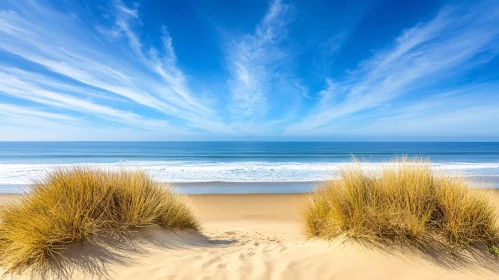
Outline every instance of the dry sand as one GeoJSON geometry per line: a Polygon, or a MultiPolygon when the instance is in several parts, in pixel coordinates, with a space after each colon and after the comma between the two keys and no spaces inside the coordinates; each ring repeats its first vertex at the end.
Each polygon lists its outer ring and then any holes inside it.
{"type": "MultiPolygon", "coordinates": [[[[489,262],[461,259],[443,255],[412,254],[408,252],[397,253],[377,250],[350,243],[328,242],[317,240],[305,240],[301,234],[301,220],[297,210],[307,202],[307,195],[266,194],[264,195],[193,195],[189,196],[204,228],[202,234],[179,232],[167,232],[158,228],[142,229],[132,234],[125,240],[111,240],[102,238],[94,244],[74,245],[66,252],[62,266],[66,270],[57,270],[57,275],[61,278],[84,279],[98,279],[102,278],[119,279],[251,279],[439,279],[499,279],[499,259],[489,262]]],[[[499,193],[491,191],[491,195],[499,199],[499,193]]]]}

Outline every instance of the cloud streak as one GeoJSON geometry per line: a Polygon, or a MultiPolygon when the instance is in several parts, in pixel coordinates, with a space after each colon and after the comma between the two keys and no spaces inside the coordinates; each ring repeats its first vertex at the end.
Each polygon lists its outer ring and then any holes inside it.
{"type": "Polygon", "coordinates": [[[268,95],[271,94],[272,82],[275,81],[275,73],[279,68],[281,62],[289,55],[282,46],[282,42],[286,38],[288,26],[292,19],[292,8],[289,4],[285,4],[279,0],[274,0],[270,5],[266,13],[253,34],[247,34],[232,44],[228,57],[229,67],[232,78],[229,82],[229,86],[232,99],[231,110],[237,119],[257,119],[264,116],[270,108],[268,101],[268,95]]]}
{"type": "Polygon", "coordinates": [[[429,86],[436,85],[443,80],[456,76],[486,63],[498,53],[499,47],[497,43],[499,31],[495,26],[499,23],[499,14],[489,11],[499,8],[497,2],[486,1],[475,5],[463,4],[459,6],[444,7],[434,19],[406,30],[397,38],[393,46],[378,52],[372,57],[362,62],[359,67],[351,73],[350,77],[344,80],[336,81],[328,78],[327,86],[319,95],[318,101],[312,113],[303,118],[299,123],[290,125],[287,129],[287,133],[293,134],[308,133],[321,133],[334,132],[335,122],[341,122],[346,118],[367,113],[372,117],[372,111],[382,109],[403,96],[416,95],[429,86]]]}
{"type": "Polygon", "coordinates": [[[85,95],[85,87],[89,87],[100,96],[111,98],[115,96],[128,99],[128,109],[124,111],[64,95],[56,92],[43,90],[27,81],[21,81],[15,77],[20,74],[17,68],[4,68],[4,79],[2,85],[6,94],[53,106],[78,108],[84,113],[109,116],[122,119],[122,123],[158,130],[169,128],[167,120],[157,121],[145,121],[145,117],[131,112],[139,109],[150,108],[164,114],[163,118],[171,121],[183,123],[188,127],[215,132],[228,132],[230,128],[217,120],[215,113],[212,109],[202,105],[202,100],[188,90],[183,73],[175,66],[175,56],[171,41],[165,28],[163,33],[164,53],[150,47],[146,53],[139,38],[130,27],[133,20],[137,20],[137,11],[129,9],[120,1],[114,1],[112,6],[115,22],[106,33],[102,27],[97,28],[102,34],[113,35],[116,40],[120,32],[126,37],[134,56],[127,55],[125,49],[113,54],[113,48],[120,50],[119,40],[104,45],[96,32],[87,28],[78,20],[39,3],[31,1],[27,3],[17,3],[17,10],[4,10],[0,12],[0,49],[37,64],[52,72],[43,74],[25,69],[24,74],[30,73],[39,76],[39,80],[49,79],[56,83],[75,89],[71,95],[85,95]],[[53,74],[69,78],[72,80],[56,80],[53,74]],[[146,65],[146,71],[137,65],[146,65]]]}

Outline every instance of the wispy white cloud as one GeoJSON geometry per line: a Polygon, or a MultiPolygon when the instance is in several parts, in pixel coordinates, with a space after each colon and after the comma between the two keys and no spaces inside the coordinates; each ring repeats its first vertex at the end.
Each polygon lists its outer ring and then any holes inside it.
{"type": "Polygon", "coordinates": [[[427,98],[423,98],[417,102],[409,103],[399,107],[377,113],[377,118],[355,132],[360,135],[382,135],[391,136],[395,134],[402,134],[408,136],[424,135],[429,136],[465,136],[469,135],[486,136],[499,136],[499,96],[496,91],[499,86],[498,82],[483,82],[472,84],[449,90],[440,91],[427,98]]]}
{"type": "MultiPolygon", "coordinates": [[[[65,109],[66,110],[79,112],[99,118],[137,127],[142,127],[148,130],[158,130],[170,127],[166,121],[160,121],[148,120],[134,113],[125,111],[102,105],[82,99],[73,97],[75,95],[66,94],[55,91],[45,89],[35,82],[39,79],[48,79],[45,77],[40,77],[27,73],[24,76],[20,70],[12,70],[18,75],[14,75],[0,71],[0,92],[20,99],[24,99],[53,107],[65,109]]],[[[85,89],[79,89],[80,93],[85,89]]],[[[3,68],[7,70],[10,68],[3,68]]]]}
{"type": "Polygon", "coordinates": [[[306,136],[311,139],[319,137],[348,140],[370,140],[403,139],[407,140],[464,139],[472,140],[476,137],[485,137],[482,139],[497,139],[499,135],[499,111],[495,108],[499,107],[499,97],[497,93],[498,82],[483,82],[436,91],[431,95],[398,102],[394,104],[387,104],[360,114],[354,114],[343,116],[340,120],[321,127],[310,129],[299,136],[306,136]]]}
{"type": "Polygon", "coordinates": [[[79,121],[75,118],[71,117],[64,114],[58,114],[21,106],[9,104],[0,104],[0,115],[19,118],[20,117],[26,118],[37,119],[41,118],[56,121],[72,122],[79,121]]]}
{"type": "MultiPolygon", "coordinates": [[[[30,91],[34,85],[26,81],[22,82],[13,78],[18,74],[14,72],[2,82],[5,91],[9,94],[24,97],[31,96],[32,101],[54,106],[70,105],[69,103],[80,104],[79,108],[90,114],[98,113],[123,119],[132,126],[140,125],[161,124],[155,129],[169,128],[166,120],[159,122],[131,112],[141,107],[147,107],[165,115],[165,119],[202,131],[209,131],[219,133],[230,133],[231,128],[221,122],[213,109],[206,106],[202,99],[187,88],[185,76],[177,66],[172,42],[164,26],[163,37],[164,47],[161,51],[143,46],[138,36],[131,27],[138,18],[137,11],[126,7],[121,1],[114,1],[110,15],[116,19],[107,33],[101,25],[98,29],[100,33],[90,29],[72,16],[64,14],[38,2],[15,2],[16,10],[0,10],[0,49],[42,66],[53,73],[67,77],[73,80],[54,80],[51,73],[44,74],[41,80],[50,79],[55,83],[65,84],[64,88],[73,87],[72,94],[85,95],[85,88],[77,85],[84,85],[103,97],[113,98],[113,96],[127,99],[129,103],[115,104],[121,107],[129,107],[125,111],[100,104],[86,102],[82,98],[76,99],[71,96],[58,94],[53,96],[54,91],[30,91]],[[127,54],[120,46],[120,35],[126,39],[133,54],[127,54]],[[115,41],[106,43],[102,39],[101,35],[112,36],[115,41]],[[32,92],[40,92],[39,96],[35,99],[32,92]],[[18,83],[11,86],[9,82],[18,83]]],[[[6,70],[18,71],[14,67],[6,70]]],[[[25,68],[26,73],[32,71],[25,68]]],[[[3,75],[10,74],[4,71],[3,75]]]]}
{"type": "Polygon", "coordinates": [[[271,84],[275,79],[275,72],[283,65],[279,63],[289,55],[281,45],[287,34],[287,29],[289,24],[292,20],[292,7],[288,4],[283,3],[281,0],[274,0],[270,5],[266,13],[253,34],[248,34],[237,40],[230,45],[228,60],[232,78],[229,82],[232,100],[230,105],[230,109],[239,120],[260,118],[266,114],[270,108],[270,104],[268,104],[268,95],[273,93],[271,84]]]}
{"type": "Polygon", "coordinates": [[[348,79],[336,81],[328,79],[326,88],[319,95],[319,99],[312,113],[303,118],[299,123],[290,125],[287,129],[287,133],[292,134],[313,133],[337,133],[332,129],[338,125],[334,122],[340,122],[347,118],[386,106],[389,102],[408,94],[416,94],[417,90],[421,90],[430,85],[434,85],[447,78],[457,75],[484,64],[497,54],[499,47],[497,43],[499,29],[495,28],[499,23],[499,13],[493,12],[499,9],[498,1],[484,1],[486,2],[470,3],[444,7],[434,19],[406,30],[397,39],[393,46],[377,53],[372,57],[360,64],[359,68],[353,71],[348,79]]]}
{"type": "Polygon", "coordinates": [[[168,89],[168,91],[160,93],[163,98],[168,99],[174,98],[175,104],[181,107],[201,113],[206,114],[213,111],[201,104],[201,101],[194,97],[187,87],[184,74],[176,65],[177,60],[173,46],[172,40],[166,27],[161,26],[162,35],[161,40],[163,44],[161,51],[151,47],[147,48],[143,46],[138,36],[134,31],[133,26],[137,26],[139,22],[138,11],[127,7],[119,0],[114,0],[114,11],[113,15],[115,19],[115,24],[108,29],[101,26],[95,27],[98,31],[114,40],[123,37],[127,39],[130,48],[140,61],[152,71],[161,77],[168,89]]]}
{"type": "Polygon", "coordinates": [[[318,57],[312,60],[312,63],[315,69],[315,72],[320,75],[324,75],[331,71],[333,67],[334,62],[339,55],[344,43],[348,36],[348,32],[344,31],[330,37],[323,43],[319,44],[318,49],[318,57]]]}

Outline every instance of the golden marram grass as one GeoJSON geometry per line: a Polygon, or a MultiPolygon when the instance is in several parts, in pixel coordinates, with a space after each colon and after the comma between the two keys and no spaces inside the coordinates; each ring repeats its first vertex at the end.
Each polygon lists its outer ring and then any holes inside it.
{"type": "Polygon", "coordinates": [[[155,182],[143,171],[134,170],[106,171],[81,166],[70,168],[58,169],[48,174],[45,179],[35,182],[30,193],[24,195],[21,199],[3,206],[0,210],[0,265],[12,272],[19,272],[29,268],[43,269],[53,257],[66,247],[68,243],[85,241],[91,234],[119,234],[130,228],[158,225],[167,229],[184,229],[199,230],[199,223],[183,198],[170,190],[166,185],[155,182]]]}
{"type": "Polygon", "coordinates": [[[462,177],[439,174],[433,171],[430,163],[421,159],[412,159],[402,158],[385,165],[380,173],[368,172],[356,161],[352,166],[341,169],[339,178],[321,184],[313,194],[311,202],[303,212],[307,237],[330,239],[340,236],[376,244],[390,244],[407,245],[417,248],[432,246],[439,244],[452,251],[457,249],[484,243],[491,248],[497,246],[499,234],[495,204],[489,199],[484,191],[473,187],[462,177]]]}

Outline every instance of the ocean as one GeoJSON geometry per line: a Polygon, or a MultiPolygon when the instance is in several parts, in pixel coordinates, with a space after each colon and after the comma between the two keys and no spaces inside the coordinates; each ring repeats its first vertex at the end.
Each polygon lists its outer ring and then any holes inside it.
{"type": "Polygon", "coordinates": [[[110,169],[124,167],[145,169],[153,178],[159,181],[173,183],[178,190],[185,193],[283,193],[306,192],[312,190],[316,182],[326,180],[338,174],[339,168],[350,163],[353,157],[360,159],[371,169],[376,170],[386,161],[401,156],[429,158],[436,169],[452,173],[462,174],[487,183],[490,187],[498,187],[499,177],[499,143],[470,142],[465,143],[451,142],[327,142],[0,142],[0,193],[15,193],[23,191],[33,179],[42,178],[44,173],[58,166],[81,164],[96,166],[110,169]]]}

